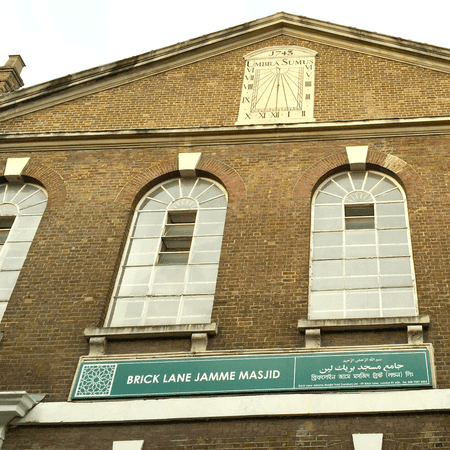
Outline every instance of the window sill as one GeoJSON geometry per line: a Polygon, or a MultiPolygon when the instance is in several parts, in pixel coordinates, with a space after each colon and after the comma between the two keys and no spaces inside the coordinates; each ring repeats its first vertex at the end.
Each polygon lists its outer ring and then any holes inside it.
{"type": "Polygon", "coordinates": [[[426,315],[421,315],[417,316],[398,317],[378,318],[350,319],[330,319],[298,320],[298,330],[305,333],[305,346],[312,348],[321,347],[321,331],[346,331],[388,329],[399,329],[406,328],[408,336],[408,344],[416,344],[423,343],[423,327],[428,327],[430,323],[430,318],[426,315]]]}
{"type": "Polygon", "coordinates": [[[126,327],[118,327],[86,328],[83,335],[89,340],[90,350],[89,355],[104,355],[106,351],[107,341],[110,340],[151,339],[166,338],[191,338],[192,342],[191,348],[191,352],[206,351],[208,336],[216,336],[218,332],[218,327],[216,323],[208,324],[192,324],[174,325],[152,326],[126,327]]]}

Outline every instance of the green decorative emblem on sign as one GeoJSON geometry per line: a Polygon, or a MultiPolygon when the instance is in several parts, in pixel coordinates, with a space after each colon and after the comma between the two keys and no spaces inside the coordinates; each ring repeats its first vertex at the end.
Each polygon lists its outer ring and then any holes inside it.
{"type": "Polygon", "coordinates": [[[429,349],[414,349],[410,350],[326,353],[326,352],[315,353],[210,357],[116,361],[82,362],[72,394],[73,399],[136,397],[225,393],[317,390],[332,389],[397,388],[428,387],[432,386],[432,380],[429,349]]]}

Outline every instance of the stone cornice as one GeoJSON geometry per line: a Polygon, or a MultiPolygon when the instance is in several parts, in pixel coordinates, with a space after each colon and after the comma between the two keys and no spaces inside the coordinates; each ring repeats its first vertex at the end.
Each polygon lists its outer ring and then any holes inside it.
{"type": "Polygon", "coordinates": [[[315,393],[295,393],[281,394],[277,393],[233,396],[229,395],[198,396],[179,398],[170,398],[97,401],[81,402],[52,402],[39,404],[23,418],[14,422],[16,426],[70,425],[85,424],[158,422],[165,421],[248,418],[269,417],[309,417],[317,415],[326,416],[347,416],[367,414],[427,414],[435,412],[446,413],[450,412],[450,389],[401,390],[392,390],[373,392],[368,391],[315,393]]]}
{"type": "Polygon", "coordinates": [[[280,143],[310,141],[364,139],[395,137],[445,135],[450,134],[450,116],[433,117],[325,122],[313,122],[297,124],[275,125],[263,125],[179,128],[86,131],[72,132],[49,132],[0,134],[0,153],[14,151],[14,153],[40,151],[82,150],[134,148],[148,148],[181,147],[188,148],[205,146],[280,143]]]}
{"type": "Polygon", "coordinates": [[[2,446],[5,436],[6,429],[10,421],[16,417],[21,418],[25,416],[37,403],[26,391],[5,391],[0,393],[0,449],[2,446]]]}
{"type": "Polygon", "coordinates": [[[143,54],[80,72],[0,96],[0,121],[6,120],[109,89],[179,67],[196,62],[283,34],[300,38],[327,45],[380,57],[443,72],[450,73],[450,50],[444,48],[423,44],[366,31],[284,13],[278,13],[271,16],[143,54]]]}

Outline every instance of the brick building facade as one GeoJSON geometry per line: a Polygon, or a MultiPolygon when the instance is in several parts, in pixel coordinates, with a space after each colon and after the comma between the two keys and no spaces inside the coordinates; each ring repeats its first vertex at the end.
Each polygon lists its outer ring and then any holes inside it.
{"type": "Polygon", "coordinates": [[[229,449],[240,448],[415,449],[450,448],[449,288],[450,258],[447,248],[450,211],[448,187],[450,132],[450,50],[281,13],[264,19],[21,90],[22,59],[13,55],[0,70],[0,252],[0,424],[2,449],[229,449]],[[195,391],[195,376],[209,378],[195,391]],[[169,384],[170,373],[182,377],[169,384]],[[157,366],[161,378],[152,384],[157,366]]]}

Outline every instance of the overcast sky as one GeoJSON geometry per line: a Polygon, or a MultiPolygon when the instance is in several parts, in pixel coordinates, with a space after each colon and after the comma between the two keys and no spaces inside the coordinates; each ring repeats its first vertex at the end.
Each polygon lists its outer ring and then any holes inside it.
{"type": "Polygon", "coordinates": [[[221,1],[183,0],[0,0],[0,65],[4,64],[10,54],[20,54],[27,65],[21,74],[26,87],[160,48],[270,15],[280,11],[385,34],[443,47],[450,47],[449,21],[446,10],[447,2],[435,0],[415,4],[404,0],[379,0],[375,2],[365,2],[361,0],[227,0],[221,1]]]}

